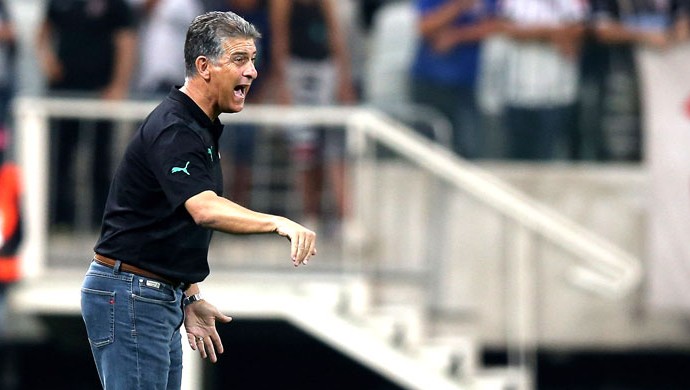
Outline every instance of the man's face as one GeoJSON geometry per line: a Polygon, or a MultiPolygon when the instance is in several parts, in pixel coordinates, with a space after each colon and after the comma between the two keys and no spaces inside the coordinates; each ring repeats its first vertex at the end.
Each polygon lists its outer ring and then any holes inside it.
{"type": "Polygon", "coordinates": [[[215,85],[217,89],[217,101],[220,111],[232,113],[241,111],[243,109],[246,97],[252,82],[258,75],[254,62],[256,58],[257,50],[253,39],[236,38],[238,39],[227,39],[224,45],[225,53],[217,63],[212,65],[212,81],[215,85]]]}

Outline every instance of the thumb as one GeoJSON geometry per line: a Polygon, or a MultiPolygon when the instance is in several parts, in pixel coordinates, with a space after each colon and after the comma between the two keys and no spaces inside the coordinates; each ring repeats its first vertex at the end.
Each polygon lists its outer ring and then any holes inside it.
{"type": "Polygon", "coordinates": [[[216,318],[217,321],[224,323],[229,323],[231,320],[232,322],[232,317],[225,315],[221,313],[217,313],[216,318]]]}

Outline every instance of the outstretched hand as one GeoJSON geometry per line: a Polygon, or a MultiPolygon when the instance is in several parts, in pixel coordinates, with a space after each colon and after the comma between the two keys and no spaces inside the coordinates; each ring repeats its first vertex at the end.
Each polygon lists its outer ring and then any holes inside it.
{"type": "Polygon", "coordinates": [[[219,312],[216,307],[204,300],[200,300],[185,307],[185,317],[184,324],[189,344],[193,350],[199,350],[200,356],[204,359],[208,357],[212,363],[217,362],[217,354],[223,354],[223,346],[215,325],[217,320],[223,323],[231,322],[232,318],[219,312]]]}
{"type": "Polygon", "coordinates": [[[276,232],[280,235],[286,237],[291,243],[291,258],[294,265],[296,267],[302,264],[306,265],[311,257],[317,254],[316,245],[316,233],[313,231],[308,229],[297,223],[283,217],[277,225],[276,232]]]}

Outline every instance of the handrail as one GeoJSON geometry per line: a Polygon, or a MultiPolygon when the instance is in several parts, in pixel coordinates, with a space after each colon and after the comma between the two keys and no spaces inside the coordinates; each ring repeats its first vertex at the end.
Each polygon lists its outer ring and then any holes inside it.
{"type": "MultiPolygon", "coordinates": [[[[255,106],[249,105],[240,114],[222,114],[221,119],[224,123],[248,122],[265,125],[284,125],[307,122],[320,125],[347,126],[348,136],[355,136],[358,131],[396,151],[440,178],[552,243],[577,256],[587,267],[577,267],[570,277],[579,286],[610,297],[622,297],[640,284],[642,271],[639,259],[599,237],[548,207],[529,198],[520,192],[495,178],[475,165],[460,158],[445,148],[416,133],[408,127],[393,121],[372,108],[332,106],[324,107],[280,106],[267,105],[255,106]]],[[[19,158],[21,163],[34,169],[23,170],[30,204],[44,205],[29,213],[29,222],[39,239],[45,238],[46,190],[45,154],[47,150],[46,131],[34,131],[41,127],[47,130],[47,118],[72,117],[126,120],[142,120],[157,103],[146,101],[105,101],[88,99],[21,97],[15,101],[15,114],[26,121],[17,121],[19,131],[31,136],[31,143],[24,137],[20,137],[19,158]]],[[[41,258],[40,250],[33,254],[41,258]]]]}
{"type": "Polygon", "coordinates": [[[380,141],[440,177],[473,196],[480,202],[489,206],[585,261],[591,268],[578,267],[571,276],[571,281],[581,287],[613,297],[621,297],[639,285],[642,275],[642,268],[639,259],[596,235],[545,205],[533,200],[489,174],[480,168],[458,157],[448,150],[422,137],[409,128],[393,121],[374,111],[364,111],[352,118],[372,137],[380,141]]]}

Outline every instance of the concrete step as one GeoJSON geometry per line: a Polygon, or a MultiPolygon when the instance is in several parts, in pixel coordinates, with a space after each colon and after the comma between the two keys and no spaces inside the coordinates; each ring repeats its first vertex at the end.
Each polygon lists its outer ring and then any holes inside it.
{"type": "Polygon", "coordinates": [[[462,383],[466,382],[474,378],[481,366],[478,344],[476,338],[470,335],[462,335],[453,337],[436,337],[425,340],[416,353],[421,362],[432,370],[438,372],[462,383]]]}
{"type": "Polygon", "coordinates": [[[383,305],[374,307],[357,321],[371,332],[389,343],[393,347],[405,351],[414,351],[422,342],[426,334],[426,322],[422,307],[412,304],[408,305],[398,304],[396,305],[383,305]]]}

